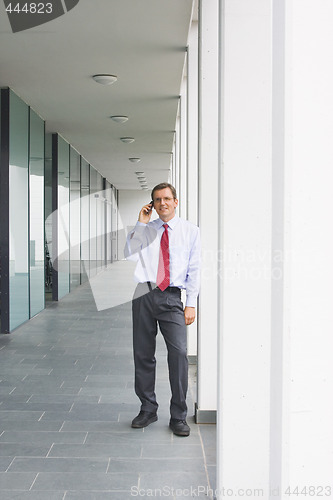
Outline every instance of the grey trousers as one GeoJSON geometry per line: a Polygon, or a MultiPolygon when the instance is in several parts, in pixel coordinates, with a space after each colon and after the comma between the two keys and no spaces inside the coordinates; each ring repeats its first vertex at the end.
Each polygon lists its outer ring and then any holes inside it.
{"type": "Polygon", "coordinates": [[[158,323],[167,347],[168,357],[169,378],[172,396],[170,403],[170,413],[172,418],[185,419],[187,414],[186,398],[188,382],[187,337],[183,308],[181,300],[181,291],[177,289],[162,291],[156,288],[149,292],[146,284],[138,284],[132,303],[133,327],[133,344],[135,371],[135,391],[141,402],[141,410],[156,412],[158,407],[155,391],[155,376],[156,360],[155,356],[157,328],[158,323]]]}

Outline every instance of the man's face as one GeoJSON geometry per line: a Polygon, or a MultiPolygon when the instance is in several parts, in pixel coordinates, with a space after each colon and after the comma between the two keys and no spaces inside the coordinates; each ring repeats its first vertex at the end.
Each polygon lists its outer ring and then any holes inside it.
{"type": "Polygon", "coordinates": [[[176,208],[178,204],[178,200],[173,198],[172,192],[171,192],[170,188],[165,188],[161,190],[155,191],[154,196],[154,207],[159,216],[162,220],[166,222],[174,217],[176,208]]]}

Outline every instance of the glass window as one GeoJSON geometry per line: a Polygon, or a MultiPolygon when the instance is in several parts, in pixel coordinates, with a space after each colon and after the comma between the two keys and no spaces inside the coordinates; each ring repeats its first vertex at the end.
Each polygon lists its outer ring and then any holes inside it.
{"type": "Polygon", "coordinates": [[[69,250],[70,246],[69,233],[69,145],[63,138],[58,135],[58,168],[57,172],[58,186],[57,192],[58,196],[58,216],[57,220],[58,224],[57,239],[57,258],[58,280],[58,299],[64,297],[69,291],[69,250]]]}
{"type": "Polygon", "coordinates": [[[30,110],[30,144],[29,167],[29,195],[30,217],[30,316],[34,316],[45,307],[44,278],[44,122],[34,111],[30,110]]]}
{"type": "Polygon", "coordinates": [[[97,272],[97,201],[98,197],[97,176],[97,171],[90,165],[90,277],[95,276],[97,272]]]}
{"type": "Polygon", "coordinates": [[[113,185],[112,192],[112,261],[116,261],[118,253],[117,248],[117,232],[118,228],[117,223],[117,191],[115,187],[113,185]]]}
{"type": "Polygon", "coordinates": [[[96,250],[97,254],[97,271],[99,272],[105,264],[105,212],[104,194],[103,185],[103,179],[100,173],[97,172],[97,184],[96,207],[96,214],[97,246],[96,250]]]}
{"type": "Polygon", "coordinates": [[[90,269],[89,263],[90,259],[90,245],[89,241],[90,233],[90,185],[90,167],[88,162],[83,158],[81,160],[81,214],[80,212],[81,220],[81,283],[82,283],[88,280],[90,269]]]}
{"type": "Polygon", "coordinates": [[[10,225],[9,248],[9,264],[10,326],[10,331],[29,319],[29,247],[28,242],[29,236],[28,213],[28,147],[29,107],[10,90],[9,145],[9,221],[10,225]]]}
{"type": "Polygon", "coordinates": [[[105,212],[106,222],[106,261],[109,265],[112,261],[111,247],[112,229],[111,219],[112,201],[112,197],[111,184],[106,180],[105,190],[106,208],[105,212]]]}
{"type": "Polygon", "coordinates": [[[75,289],[80,283],[80,229],[80,173],[81,175],[80,168],[81,158],[78,152],[72,147],[70,149],[70,290],[75,289]]]}
{"type": "Polygon", "coordinates": [[[45,204],[44,210],[45,214],[45,296],[46,300],[51,300],[52,296],[52,270],[53,260],[52,237],[52,134],[46,134],[45,139],[45,184],[44,188],[45,204]]]}

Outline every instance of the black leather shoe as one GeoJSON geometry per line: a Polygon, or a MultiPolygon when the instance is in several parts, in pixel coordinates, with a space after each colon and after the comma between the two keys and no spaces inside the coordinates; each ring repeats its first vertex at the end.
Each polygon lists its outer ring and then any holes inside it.
{"type": "Polygon", "coordinates": [[[145,427],[154,422],[158,420],[157,414],[153,412],[150,412],[141,410],[137,416],[133,419],[131,426],[133,428],[141,428],[145,427]]]}
{"type": "Polygon", "coordinates": [[[187,423],[186,420],[175,419],[171,418],[170,421],[169,426],[175,435],[187,437],[185,436],[189,436],[190,432],[190,428],[187,423]]]}

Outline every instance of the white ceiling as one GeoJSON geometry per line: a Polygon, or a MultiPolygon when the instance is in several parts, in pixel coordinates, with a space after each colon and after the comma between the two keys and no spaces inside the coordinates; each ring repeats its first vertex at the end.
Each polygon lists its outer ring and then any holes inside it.
{"type": "Polygon", "coordinates": [[[9,86],[39,114],[46,120],[46,131],[59,133],[79,151],[96,169],[119,189],[139,189],[139,184],[135,175],[136,170],[144,171],[150,188],[168,177],[180,88],[185,58],[188,33],[191,20],[193,0],[80,0],[76,7],[61,17],[41,26],[13,34],[5,10],[4,3],[0,1],[0,86],[9,86]],[[100,73],[117,74],[117,82],[109,86],[103,86],[94,82],[90,76],[100,73]],[[129,121],[120,125],[113,122],[110,115],[128,115],[129,121]],[[132,136],[137,140],[131,144],[123,144],[119,138],[125,136],[132,136]],[[128,157],[141,157],[141,162],[136,164],[129,162],[128,157]]]}

